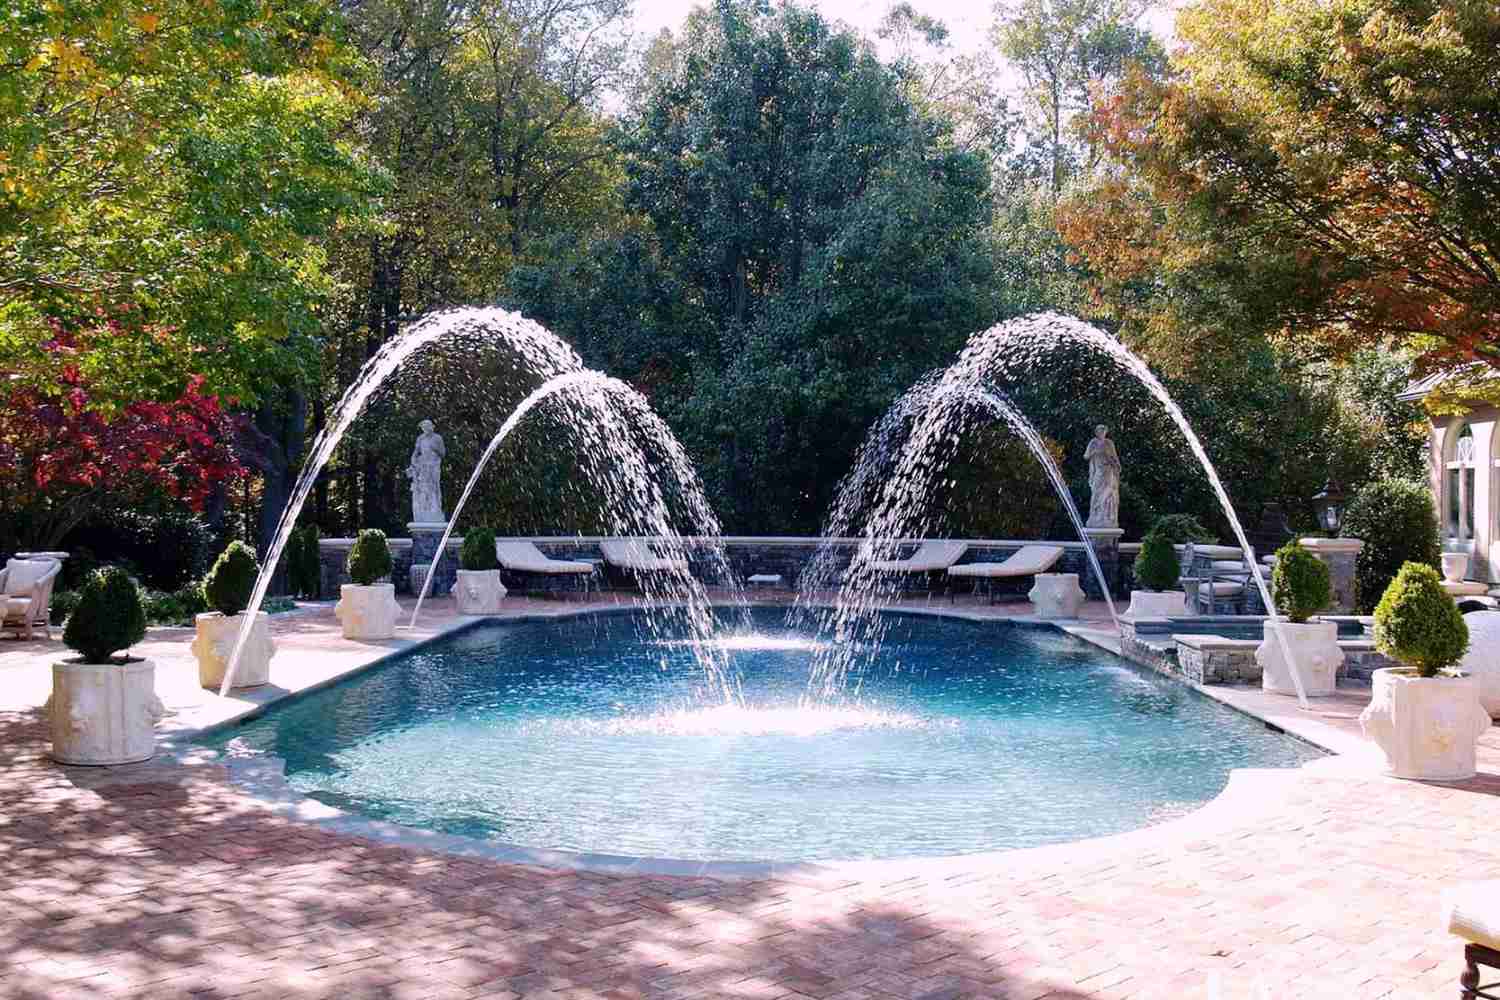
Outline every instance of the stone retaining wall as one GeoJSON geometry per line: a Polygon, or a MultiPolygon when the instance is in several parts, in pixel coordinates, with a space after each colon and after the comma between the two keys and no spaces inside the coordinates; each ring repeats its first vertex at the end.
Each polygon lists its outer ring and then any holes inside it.
{"type": "MultiPolygon", "coordinates": [[[[1231,638],[1212,633],[1216,619],[1205,617],[1200,619],[1144,620],[1138,623],[1121,621],[1121,654],[1132,661],[1157,671],[1182,678],[1196,684],[1261,684],[1262,670],[1254,658],[1260,639],[1231,638]]],[[[1363,635],[1349,635],[1345,629],[1338,643],[1346,658],[1338,674],[1341,679],[1367,683],[1374,670],[1395,665],[1392,660],[1376,650],[1372,639],[1363,635]]],[[[1359,619],[1339,618],[1344,624],[1356,623],[1359,619]]]]}

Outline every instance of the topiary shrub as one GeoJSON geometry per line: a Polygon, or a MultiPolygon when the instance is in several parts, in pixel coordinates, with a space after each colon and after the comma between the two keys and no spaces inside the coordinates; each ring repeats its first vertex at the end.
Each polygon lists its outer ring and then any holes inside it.
{"type": "Polygon", "coordinates": [[[385,533],[377,529],[365,529],[359,533],[346,561],[346,569],[352,581],[358,585],[369,586],[392,573],[392,563],[385,533]]]}
{"type": "Polygon", "coordinates": [[[1346,508],[1341,531],[1344,536],[1362,539],[1365,544],[1356,561],[1356,602],[1361,613],[1370,613],[1405,563],[1412,562],[1438,567],[1441,551],[1436,513],[1430,490],[1421,483],[1397,479],[1383,479],[1367,484],[1357,492],[1346,508]]]}
{"type": "Polygon", "coordinates": [[[467,533],[460,551],[460,567],[468,571],[485,571],[499,569],[494,532],[484,527],[467,533]]]}
{"type": "Polygon", "coordinates": [[[1329,568],[1297,540],[1293,540],[1277,551],[1271,583],[1273,599],[1279,611],[1284,614],[1294,623],[1306,623],[1311,616],[1328,607],[1332,596],[1329,568]]]}
{"type": "Polygon", "coordinates": [[[1458,662],[1469,649],[1469,630],[1454,600],[1442,589],[1440,573],[1424,563],[1408,562],[1403,565],[1375,608],[1375,643],[1382,652],[1416,669],[1420,676],[1431,677],[1458,662]]]}
{"type": "Polygon", "coordinates": [[[251,598],[260,567],[254,551],[243,542],[237,540],[231,542],[220,555],[205,578],[203,586],[204,597],[209,607],[227,616],[236,615],[245,609],[251,598]]]}
{"type": "Polygon", "coordinates": [[[1173,544],[1200,543],[1214,543],[1218,539],[1195,517],[1188,514],[1177,513],[1160,516],[1153,524],[1147,535],[1161,535],[1173,544]]]}
{"type": "Polygon", "coordinates": [[[1171,540],[1162,535],[1150,534],[1143,541],[1134,563],[1134,573],[1137,584],[1147,591],[1168,591],[1176,586],[1180,573],[1180,565],[1171,540]]]}
{"type": "Polygon", "coordinates": [[[84,663],[99,664],[111,663],[114,653],[127,649],[145,636],[146,619],[137,583],[120,567],[106,567],[95,572],[81,588],[77,605],[68,617],[63,634],[64,643],[81,654],[84,663]]]}
{"type": "Polygon", "coordinates": [[[287,582],[293,594],[302,598],[316,599],[320,596],[321,584],[321,564],[319,550],[319,528],[309,525],[295,529],[290,538],[286,552],[287,582]]]}

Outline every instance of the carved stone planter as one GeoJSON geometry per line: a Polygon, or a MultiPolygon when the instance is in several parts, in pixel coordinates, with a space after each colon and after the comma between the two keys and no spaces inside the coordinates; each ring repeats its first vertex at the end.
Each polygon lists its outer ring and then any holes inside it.
{"type": "Polygon", "coordinates": [[[1301,677],[1304,693],[1309,697],[1329,696],[1335,692],[1337,672],[1344,660],[1344,654],[1337,643],[1337,625],[1333,622],[1317,622],[1299,623],[1266,621],[1263,625],[1263,640],[1256,650],[1255,658],[1262,671],[1262,688],[1267,692],[1284,695],[1296,695],[1297,691],[1291,671],[1295,669],[1301,677]],[[1287,664],[1282,643],[1273,632],[1274,628],[1282,631],[1294,662],[1287,664]]]}
{"type": "Polygon", "coordinates": [[[1453,782],[1471,777],[1476,773],[1476,743],[1491,725],[1489,714],[1481,707],[1474,678],[1467,676],[1420,677],[1408,668],[1384,668],[1373,673],[1371,701],[1359,718],[1365,735],[1382,749],[1387,763],[1386,773],[1398,778],[1453,782]]]}
{"type": "Polygon", "coordinates": [[[508,592],[501,580],[500,570],[486,570],[480,571],[458,570],[455,591],[458,613],[468,615],[485,615],[498,614],[501,610],[501,602],[508,592]]]}
{"type": "Polygon", "coordinates": [[[1085,600],[1085,595],[1079,584],[1079,576],[1075,573],[1057,574],[1037,574],[1033,588],[1028,594],[1028,598],[1034,606],[1036,616],[1043,619],[1076,619],[1085,600]]]}
{"type": "Polygon", "coordinates": [[[68,660],[54,662],[52,693],[44,709],[50,720],[53,759],[63,763],[85,765],[111,765],[145,761],[155,754],[154,727],[165,711],[154,689],[155,664],[147,658],[124,663],[86,664],[68,660]]]}
{"type": "Polygon", "coordinates": [[[1167,591],[1146,591],[1132,590],[1130,604],[1123,616],[1129,619],[1179,617],[1187,615],[1186,596],[1181,590],[1167,591]]]}
{"type": "MultiPolygon", "coordinates": [[[[196,636],[190,648],[197,659],[200,686],[216,691],[221,685],[228,667],[228,662],[245,615],[226,616],[217,611],[196,615],[196,636]]],[[[251,688],[269,683],[269,662],[276,651],[269,634],[268,614],[257,611],[234,678],[234,688],[251,688]]]]}
{"type": "Polygon", "coordinates": [[[393,638],[400,609],[394,597],[394,585],[390,583],[378,583],[367,586],[347,584],[341,586],[341,597],[335,608],[335,616],[341,621],[343,638],[361,640],[375,640],[393,638]]]}

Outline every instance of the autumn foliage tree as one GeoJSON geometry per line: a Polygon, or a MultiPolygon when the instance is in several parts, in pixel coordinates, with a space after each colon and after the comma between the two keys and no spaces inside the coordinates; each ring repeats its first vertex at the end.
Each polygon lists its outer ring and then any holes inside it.
{"type": "Polygon", "coordinates": [[[1118,315],[1144,332],[1202,331],[1236,326],[1278,331],[1338,356],[1372,345],[1408,347],[1426,371],[1500,370],[1500,71],[1500,8],[1485,0],[1202,0],[1178,16],[1181,46],[1165,80],[1134,74],[1095,108],[1094,132],[1121,169],[1064,209],[1060,226],[1074,249],[1100,276],[1098,291],[1118,315]]]}

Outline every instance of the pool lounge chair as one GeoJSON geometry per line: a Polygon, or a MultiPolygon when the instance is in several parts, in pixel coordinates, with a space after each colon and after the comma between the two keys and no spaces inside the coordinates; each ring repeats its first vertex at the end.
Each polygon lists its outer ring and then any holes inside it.
{"type": "Polygon", "coordinates": [[[924,574],[928,584],[927,592],[930,596],[935,582],[945,579],[944,574],[967,550],[967,542],[944,540],[929,540],[923,542],[911,556],[905,559],[875,561],[870,565],[876,572],[891,574],[924,574]]]}
{"type": "Polygon", "coordinates": [[[660,557],[652,552],[645,540],[638,539],[608,539],[600,542],[600,549],[607,567],[627,577],[637,577],[647,574],[667,572],[685,573],[689,571],[689,560],[660,557]]]}
{"type": "Polygon", "coordinates": [[[42,627],[48,639],[52,638],[50,623],[50,601],[55,581],[62,565],[54,560],[32,560],[10,559],[0,574],[0,631],[14,630],[21,639],[31,639],[33,628],[42,627]]]}
{"type": "Polygon", "coordinates": [[[1064,553],[1063,547],[1052,545],[1026,545],[1001,562],[977,562],[952,566],[946,571],[951,579],[973,579],[976,593],[981,581],[986,581],[992,604],[994,595],[993,588],[994,580],[1037,575],[1045,572],[1058,562],[1064,553]]]}
{"type": "Polygon", "coordinates": [[[594,563],[582,560],[571,560],[555,559],[544,554],[532,542],[518,541],[496,541],[496,557],[504,570],[520,574],[536,574],[550,576],[571,575],[581,579],[584,594],[588,593],[590,580],[594,577],[596,569],[594,563]]]}

